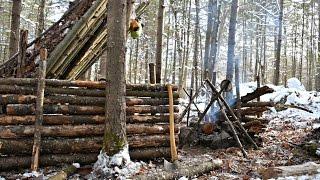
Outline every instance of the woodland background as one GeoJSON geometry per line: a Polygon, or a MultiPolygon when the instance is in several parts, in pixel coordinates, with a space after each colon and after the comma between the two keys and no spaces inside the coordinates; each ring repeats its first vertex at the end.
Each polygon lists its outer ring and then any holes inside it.
{"type": "MultiPolygon", "coordinates": [[[[320,90],[317,75],[320,71],[319,44],[319,39],[320,30],[319,23],[320,9],[320,0],[273,0],[269,1],[261,0],[238,0],[238,13],[234,13],[231,7],[231,1],[221,0],[188,0],[152,1],[147,10],[141,17],[145,26],[143,36],[137,40],[129,39],[127,46],[127,82],[132,83],[143,83],[148,82],[148,63],[156,61],[157,11],[164,4],[164,22],[162,54],[162,81],[192,87],[197,86],[207,77],[212,77],[214,71],[217,79],[224,79],[226,75],[228,42],[230,20],[230,15],[237,14],[235,42],[235,59],[239,59],[240,82],[254,81],[258,75],[262,84],[271,83],[285,85],[286,80],[291,77],[297,77],[305,86],[309,90],[320,90]],[[279,38],[281,47],[280,64],[276,63],[279,38]],[[283,19],[279,18],[283,10],[283,19]],[[280,77],[275,76],[279,70],[280,77]],[[281,34],[278,28],[281,27],[281,34]]],[[[56,21],[67,10],[70,3],[68,0],[21,0],[21,6],[20,29],[29,29],[29,42],[39,35],[42,31],[40,13],[44,12],[44,30],[56,21]],[[45,6],[41,6],[44,2],[45,6]]],[[[0,0],[0,64],[10,58],[10,31],[12,22],[13,0],[0,0]]],[[[104,76],[104,68],[105,56],[101,56],[86,74],[87,79],[96,80],[104,76]]]]}

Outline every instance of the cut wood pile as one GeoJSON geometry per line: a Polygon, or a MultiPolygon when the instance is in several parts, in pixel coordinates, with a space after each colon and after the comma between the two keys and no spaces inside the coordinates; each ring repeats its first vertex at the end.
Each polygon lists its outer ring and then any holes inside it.
{"type": "MultiPolygon", "coordinates": [[[[252,137],[259,146],[260,143],[259,136],[255,136],[262,132],[267,125],[268,121],[262,118],[261,117],[263,112],[268,110],[269,107],[275,106],[275,104],[271,102],[260,102],[254,101],[258,98],[263,95],[268,93],[272,93],[274,90],[266,86],[258,88],[253,92],[246,95],[242,97],[239,103],[235,103],[230,105],[232,112],[227,109],[226,114],[228,116],[224,116],[221,110],[216,111],[215,116],[215,123],[209,122],[211,123],[206,122],[201,124],[201,130],[199,135],[199,143],[214,148],[225,148],[233,146],[236,146],[237,142],[233,137],[234,132],[226,118],[227,117],[231,120],[234,127],[241,142],[245,145],[253,145],[246,136],[246,132],[252,137]],[[238,120],[240,120],[243,127],[247,132],[243,131],[242,128],[232,115],[233,112],[236,116],[238,120]]],[[[193,140],[197,142],[198,140],[193,140]]]]}
{"type": "MultiPolygon", "coordinates": [[[[46,79],[45,95],[43,108],[44,116],[43,125],[41,129],[41,148],[40,165],[45,166],[76,162],[83,164],[95,162],[98,154],[102,146],[105,122],[105,82],[74,81],[46,79]]],[[[0,79],[0,102],[1,106],[0,127],[0,170],[7,170],[17,168],[26,168],[30,167],[34,132],[36,92],[37,80],[24,78],[10,78],[6,79],[0,79]]],[[[127,128],[128,140],[130,148],[130,154],[133,159],[148,159],[160,157],[170,157],[169,120],[168,92],[166,87],[161,85],[128,85],[126,91],[126,100],[127,128]]],[[[178,96],[177,87],[173,85],[173,89],[175,120],[178,116],[178,96]]],[[[178,127],[176,127],[176,140],[179,131],[178,127]]]]}

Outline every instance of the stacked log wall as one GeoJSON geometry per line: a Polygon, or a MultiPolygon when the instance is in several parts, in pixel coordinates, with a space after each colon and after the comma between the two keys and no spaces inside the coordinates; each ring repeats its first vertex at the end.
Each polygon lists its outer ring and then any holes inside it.
{"type": "MultiPolygon", "coordinates": [[[[82,164],[88,164],[94,162],[101,149],[105,123],[105,114],[104,107],[105,99],[104,90],[107,84],[103,82],[73,81],[59,80],[46,80],[46,84],[44,104],[44,117],[42,131],[40,166],[56,165],[62,163],[79,162],[82,164]]],[[[169,120],[169,104],[167,88],[162,85],[127,85],[126,107],[127,117],[127,130],[131,159],[149,159],[161,157],[170,157],[169,120]]],[[[0,79],[0,104],[1,108],[0,123],[0,170],[6,170],[18,168],[28,168],[30,165],[34,132],[36,92],[35,88],[37,81],[36,79],[15,79],[0,79]]],[[[173,86],[175,120],[178,119],[179,106],[177,87],[173,86]]],[[[176,141],[178,141],[179,128],[176,126],[176,141]]]]}

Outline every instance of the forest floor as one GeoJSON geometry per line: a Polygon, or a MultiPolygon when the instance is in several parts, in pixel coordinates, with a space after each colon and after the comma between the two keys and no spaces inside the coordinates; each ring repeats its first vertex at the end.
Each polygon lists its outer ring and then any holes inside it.
{"type": "MultiPolygon", "coordinates": [[[[274,86],[275,92],[271,94],[262,97],[262,101],[284,102],[291,104],[295,104],[313,111],[313,114],[302,110],[289,108],[285,110],[277,112],[273,107],[263,114],[263,118],[267,119],[269,122],[267,126],[259,136],[262,138],[262,146],[259,150],[247,149],[248,154],[248,158],[244,158],[239,148],[233,147],[215,150],[205,147],[200,146],[186,147],[179,149],[179,166],[187,166],[192,167],[208,161],[213,161],[218,159],[222,160],[222,164],[219,168],[213,169],[205,174],[201,174],[193,177],[188,177],[190,179],[262,179],[261,174],[269,167],[295,165],[310,162],[320,163],[320,140],[320,96],[319,92],[306,91],[303,89],[278,87],[274,86]],[[308,146],[311,142],[314,145],[308,146]]],[[[141,162],[141,167],[138,175],[147,179],[154,179],[162,174],[166,172],[162,158],[157,160],[146,162],[141,162]]],[[[83,167],[81,171],[67,179],[87,179],[91,169],[83,167]]],[[[314,174],[295,177],[283,177],[277,179],[320,179],[320,174],[314,174]]],[[[46,179],[62,169],[60,168],[49,168],[44,169],[44,175],[39,179],[46,179]]],[[[30,178],[30,174],[16,174],[12,173],[7,175],[8,179],[26,179],[30,178]]],[[[251,83],[241,88],[249,92],[255,88],[251,83]]],[[[187,177],[179,177],[182,180],[187,179],[187,177]]],[[[131,179],[138,179],[134,177],[131,179]]]]}
{"type": "MultiPolygon", "coordinates": [[[[310,162],[320,163],[320,161],[315,152],[319,146],[320,133],[319,124],[320,123],[318,115],[320,111],[320,106],[313,109],[314,113],[312,114],[299,110],[290,108],[284,111],[278,112],[270,111],[265,113],[264,117],[270,121],[264,132],[260,134],[263,141],[263,146],[258,150],[248,149],[248,158],[244,158],[239,148],[233,147],[223,149],[213,150],[209,148],[199,146],[191,147],[187,147],[180,150],[180,160],[185,164],[190,164],[190,166],[210,160],[220,159],[223,163],[221,167],[213,170],[206,174],[198,176],[192,177],[194,179],[262,179],[261,173],[268,167],[283,166],[287,166],[301,164],[306,162],[310,162]],[[311,141],[316,141],[317,147],[312,147],[303,146],[311,141]]],[[[148,173],[150,177],[156,174],[161,174],[163,171],[163,165],[159,165],[156,167],[151,167],[148,173]]],[[[320,174],[314,174],[316,175],[294,177],[277,178],[280,179],[320,179],[320,174]]]]}

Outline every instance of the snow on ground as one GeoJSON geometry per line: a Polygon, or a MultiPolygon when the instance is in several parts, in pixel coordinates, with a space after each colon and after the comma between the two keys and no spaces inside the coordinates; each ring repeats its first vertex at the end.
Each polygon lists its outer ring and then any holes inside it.
{"type": "MultiPolygon", "coordinates": [[[[263,140],[263,146],[258,150],[248,150],[249,158],[242,158],[240,149],[235,148],[231,148],[211,151],[207,149],[200,153],[204,153],[213,157],[219,158],[223,160],[225,165],[221,170],[214,171],[209,174],[198,177],[198,179],[261,179],[260,173],[262,169],[275,166],[286,166],[304,163],[310,161],[320,163],[319,158],[311,155],[297,145],[304,143],[306,137],[316,128],[320,127],[320,93],[313,91],[306,91],[304,86],[295,77],[287,81],[288,87],[280,86],[275,86],[271,84],[266,85],[276,90],[275,92],[262,96],[260,101],[271,101],[275,103],[280,103],[288,105],[293,105],[311,110],[313,113],[294,108],[289,108],[285,110],[279,111],[272,107],[262,116],[270,122],[264,132],[260,134],[263,140]]],[[[256,82],[248,82],[240,85],[240,92],[242,96],[252,92],[256,89],[256,82]]],[[[297,179],[320,179],[320,174],[293,177],[287,177],[277,178],[286,180],[297,179]]],[[[204,102],[208,102],[205,96],[201,96],[199,101],[204,102]]],[[[193,157],[198,157],[194,153],[193,157]]],[[[201,107],[207,105],[205,103],[201,107]]],[[[194,147],[200,151],[198,147],[194,147]]]]}

